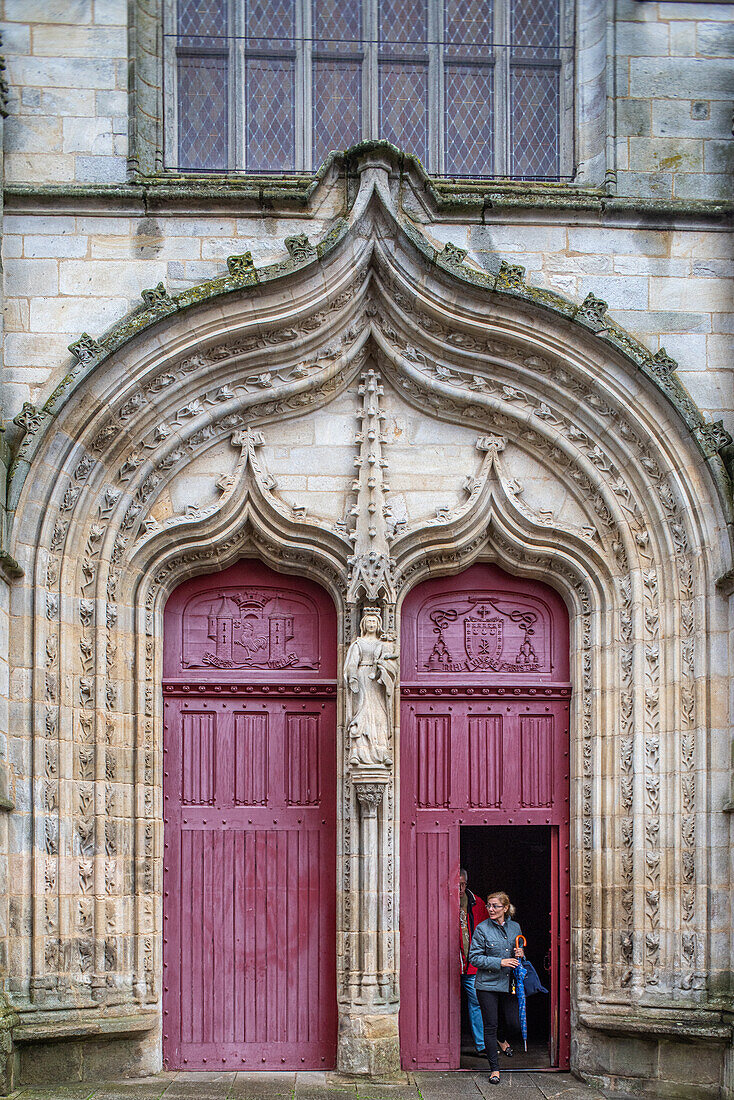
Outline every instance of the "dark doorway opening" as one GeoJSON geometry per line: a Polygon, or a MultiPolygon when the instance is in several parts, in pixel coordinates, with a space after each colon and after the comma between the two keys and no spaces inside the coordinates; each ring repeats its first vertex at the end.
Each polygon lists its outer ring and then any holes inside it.
{"type": "MultiPolygon", "coordinates": [[[[505,891],[516,908],[516,917],[527,940],[527,954],[549,994],[539,993],[527,998],[528,1049],[526,1054],[519,1037],[511,1043],[515,1054],[511,1060],[500,1059],[502,1068],[510,1070],[549,1069],[557,1062],[557,1038],[552,1034],[553,1004],[558,992],[553,987],[551,971],[553,952],[552,860],[553,826],[482,826],[461,826],[460,833],[460,864],[467,872],[469,889],[485,902],[491,891],[505,891]]],[[[461,1069],[485,1069],[486,1059],[476,1057],[465,998],[462,997],[461,1042],[461,1069]]]]}

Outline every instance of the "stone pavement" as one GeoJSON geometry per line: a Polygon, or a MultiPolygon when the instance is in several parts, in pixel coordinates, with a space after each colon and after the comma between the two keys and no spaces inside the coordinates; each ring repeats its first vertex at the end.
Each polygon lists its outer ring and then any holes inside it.
{"type": "Polygon", "coordinates": [[[497,1100],[606,1100],[607,1094],[581,1083],[567,1073],[506,1072],[502,1074],[500,1087],[489,1085],[487,1072],[438,1072],[406,1074],[403,1080],[383,1083],[342,1077],[336,1074],[312,1072],[292,1073],[196,1073],[166,1073],[144,1079],[22,1087],[12,1094],[12,1100],[480,1100],[491,1097],[497,1100]]]}

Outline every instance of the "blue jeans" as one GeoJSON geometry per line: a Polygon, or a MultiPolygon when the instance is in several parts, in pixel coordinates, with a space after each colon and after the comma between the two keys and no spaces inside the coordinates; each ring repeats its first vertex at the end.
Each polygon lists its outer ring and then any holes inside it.
{"type": "Polygon", "coordinates": [[[461,974],[461,981],[462,988],[466,994],[468,1005],[469,1018],[475,1045],[480,1053],[484,1052],[485,1047],[484,1036],[484,1025],[481,1010],[475,989],[475,975],[461,974]]]}

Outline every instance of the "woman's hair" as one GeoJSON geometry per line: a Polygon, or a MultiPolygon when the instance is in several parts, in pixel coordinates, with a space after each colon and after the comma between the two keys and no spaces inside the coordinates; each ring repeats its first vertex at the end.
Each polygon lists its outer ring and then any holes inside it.
{"type": "Polygon", "coordinates": [[[488,902],[490,898],[495,897],[500,901],[504,908],[509,910],[509,917],[514,918],[516,911],[515,906],[511,903],[507,893],[500,891],[493,891],[488,894],[487,899],[488,902]]]}

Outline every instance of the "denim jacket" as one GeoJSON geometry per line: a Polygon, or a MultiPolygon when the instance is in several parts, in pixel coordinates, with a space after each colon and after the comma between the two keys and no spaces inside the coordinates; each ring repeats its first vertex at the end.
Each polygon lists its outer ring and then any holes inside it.
{"type": "Polygon", "coordinates": [[[468,958],[470,963],[477,967],[475,989],[497,992],[509,992],[512,969],[500,966],[502,959],[514,957],[515,943],[516,937],[522,934],[519,924],[507,917],[503,926],[491,919],[485,920],[476,927],[470,946],[468,958]]]}

